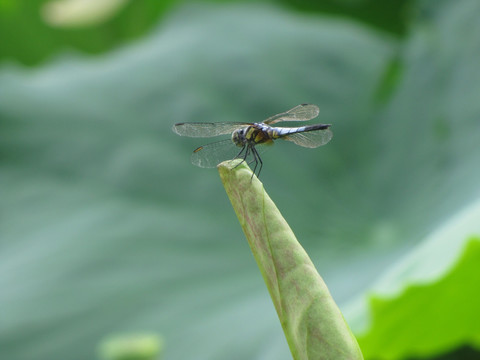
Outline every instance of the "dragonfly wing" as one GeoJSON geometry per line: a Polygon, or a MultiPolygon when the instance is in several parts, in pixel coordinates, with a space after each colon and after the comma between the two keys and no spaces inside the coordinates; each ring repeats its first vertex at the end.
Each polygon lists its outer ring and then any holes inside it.
{"type": "Polygon", "coordinates": [[[191,160],[192,164],[204,168],[211,168],[216,167],[220,163],[224,161],[234,159],[238,155],[242,148],[237,146],[233,143],[231,139],[227,139],[202,146],[198,148],[192,153],[191,160]]]}
{"type": "Polygon", "coordinates": [[[212,137],[221,135],[230,134],[234,131],[240,128],[251,125],[249,123],[233,122],[219,122],[215,123],[201,122],[196,123],[194,122],[187,122],[183,123],[178,123],[173,126],[172,130],[177,134],[182,136],[195,137],[212,137]]]}
{"type": "Polygon", "coordinates": [[[265,124],[274,124],[278,122],[285,121],[307,121],[317,117],[319,113],[319,109],[318,106],[311,104],[301,104],[283,113],[278,114],[273,116],[269,118],[264,121],[265,124]]]}
{"type": "Polygon", "coordinates": [[[315,148],[326,144],[330,141],[333,136],[332,130],[328,129],[318,130],[306,132],[301,132],[295,133],[282,137],[282,139],[292,142],[300,146],[310,148],[315,148]]]}

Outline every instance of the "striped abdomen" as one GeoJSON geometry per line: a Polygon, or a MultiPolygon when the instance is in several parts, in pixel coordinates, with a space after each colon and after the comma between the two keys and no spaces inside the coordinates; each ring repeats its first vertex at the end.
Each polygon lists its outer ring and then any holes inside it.
{"type": "Polygon", "coordinates": [[[328,129],[331,125],[323,124],[312,125],[299,127],[271,127],[265,126],[266,130],[270,138],[274,139],[278,139],[292,134],[311,131],[328,129]]]}

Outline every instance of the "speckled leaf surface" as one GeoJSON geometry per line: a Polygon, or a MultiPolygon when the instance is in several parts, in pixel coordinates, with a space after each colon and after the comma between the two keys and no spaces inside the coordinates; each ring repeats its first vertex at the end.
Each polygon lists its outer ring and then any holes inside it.
{"type": "Polygon", "coordinates": [[[252,177],[252,172],[246,165],[228,161],[219,165],[219,173],[225,188],[268,289],[294,359],[364,359],[356,340],[331,296],[326,285],[308,256],[277,208],[266,192],[262,184],[256,177],[252,177]]]}

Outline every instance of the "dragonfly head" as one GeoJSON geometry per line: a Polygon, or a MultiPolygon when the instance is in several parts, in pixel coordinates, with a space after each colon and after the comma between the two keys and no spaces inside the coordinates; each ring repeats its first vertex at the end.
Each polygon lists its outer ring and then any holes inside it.
{"type": "Polygon", "coordinates": [[[236,129],[232,134],[232,140],[237,146],[242,147],[245,145],[246,141],[245,132],[246,134],[246,128],[236,129]]]}

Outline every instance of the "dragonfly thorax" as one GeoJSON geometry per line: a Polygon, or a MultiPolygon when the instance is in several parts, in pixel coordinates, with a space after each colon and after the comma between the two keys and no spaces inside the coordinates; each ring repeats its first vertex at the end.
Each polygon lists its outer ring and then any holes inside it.
{"type": "Polygon", "coordinates": [[[248,144],[252,146],[272,141],[273,129],[275,129],[260,123],[255,123],[249,126],[235,130],[232,134],[232,140],[237,146],[242,147],[248,144]]]}

